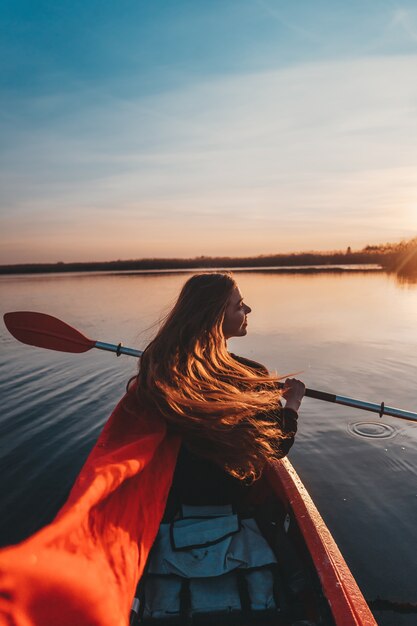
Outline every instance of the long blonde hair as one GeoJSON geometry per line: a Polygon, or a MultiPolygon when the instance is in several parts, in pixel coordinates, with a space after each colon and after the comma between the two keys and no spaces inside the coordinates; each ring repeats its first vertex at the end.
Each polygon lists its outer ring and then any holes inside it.
{"type": "Polygon", "coordinates": [[[176,303],[159,330],[142,355],[136,391],[138,401],[158,410],[174,431],[182,436],[184,442],[191,451],[218,464],[236,478],[250,480],[258,478],[267,459],[273,457],[281,440],[285,438],[272,411],[279,409],[281,394],[276,385],[277,378],[269,375],[266,369],[253,368],[239,362],[228,353],[222,328],[226,307],[236,283],[230,273],[205,273],[192,276],[184,285],[176,303]]]}

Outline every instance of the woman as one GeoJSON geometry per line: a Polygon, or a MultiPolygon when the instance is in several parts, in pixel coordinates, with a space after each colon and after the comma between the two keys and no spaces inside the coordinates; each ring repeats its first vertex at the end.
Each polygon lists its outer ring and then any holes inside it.
{"type": "Polygon", "coordinates": [[[182,435],[183,441],[167,512],[168,516],[179,503],[216,503],[217,495],[223,500],[231,497],[234,504],[242,489],[261,475],[263,466],[268,459],[286,456],[292,444],[297,427],[297,414],[305,389],[302,382],[287,378],[283,392],[277,388],[277,378],[270,375],[265,367],[253,361],[231,354],[227,350],[227,339],[247,335],[247,317],[251,310],[244,302],[239,289],[232,275],[227,273],[205,273],[192,276],[185,284],[175,305],[157,334],[145,350],[141,360],[136,393],[139,401],[157,408],[167,421],[172,430],[182,435]],[[286,401],[285,410],[280,406],[283,394],[286,401]],[[174,492],[178,496],[174,502],[174,492]]]}
{"type": "MultiPolygon", "coordinates": [[[[304,383],[294,379],[286,379],[283,392],[277,387],[278,378],[270,375],[265,367],[258,363],[229,353],[227,349],[227,339],[247,334],[247,317],[251,310],[244,302],[234,278],[228,273],[205,273],[192,276],[185,284],[175,305],[157,334],[144,351],[137,380],[136,393],[138,405],[155,409],[165,419],[171,432],[181,435],[182,443],[160,533],[147,571],[161,577],[180,573],[184,580],[191,578],[186,560],[191,558],[215,562],[220,548],[213,548],[210,556],[207,546],[231,540],[227,530],[234,514],[247,521],[238,528],[257,532],[258,526],[249,529],[253,507],[250,496],[253,486],[262,475],[265,464],[270,460],[285,456],[293,443],[297,427],[297,413],[305,391],[304,383]],[[204,520],[203,535],[214,540],[195,544],[196,534],[190,525],[195,518],[204,520]],[[215,518],[218,530],[221,516],[224,531],[213,530],[207,520],[215,518]],[[192,538],[188,553],[183,531],[186,526],[192,538]],[[180,548],[174,546],[176,533],[182,543],[180,548]],[[280,405],[283,395],[286,401],[285,409],[280,405]],[[195,552],[198,547],[206,548],[203,552],[195,552]],[[217,539],[212,532],[220,533],[217,539]]],[[[147,600],[146,618],[166,615],[173,607],[161,607],[158,603],[169,596],[167,589],[158,590],[154,583],[147,600]]],[[[232,569],[224,566],[231,551],[223,547],[222,560],[223,588],[232,569]]],[[[201,568],[196,576],[212,580],[219,575],[213,570],[201,568]]],[[[235,533],[233,548],[235,558],[241,548],[243,532],[235,533]]],[[[247,556],[247,570],[264,566],[247,556]]],[[[264,600],[269,609],[273,600],[264,600]]],[[[184,619],[184,606],[180,611],[184,619]]]]}

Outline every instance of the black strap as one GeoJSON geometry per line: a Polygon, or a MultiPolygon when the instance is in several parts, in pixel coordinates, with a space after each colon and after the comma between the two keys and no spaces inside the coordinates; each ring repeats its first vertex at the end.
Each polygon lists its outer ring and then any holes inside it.
{"type": "Polygon", "coordinates": [[[245,571],[241,569],[236,569],[236,576],[238,591],[240,599],[242,611],[246,619],[251,616],[251,601],[249,592],[248,585],[245,575],[245,571]]]}
{"type": "Polygon", "coordinates": [[[287,605],[284,592],[282,587],[278,565],[274,563],[271,567],[273,578],[273,596],[274,600],[277,610],[282,611],[286,609],[287,605]]]}
{"type": "Polygon", "coordinates": [[[192,617],[191,604],[190,582],[189,579],[183,578],[181,582],[181,587],[179,595],[180,607],[179,606],[180,619],[180,623],[186,626],[191,626],[193,621],[192,617]]]}

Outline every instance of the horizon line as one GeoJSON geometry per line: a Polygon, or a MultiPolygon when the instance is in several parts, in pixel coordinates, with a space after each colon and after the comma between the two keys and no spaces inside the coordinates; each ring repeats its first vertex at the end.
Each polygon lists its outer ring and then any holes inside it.
{"type": "Polygon", "coordinates": [[[177,256],[166,257],[158,256],[151,256],[136,258],[103,260],[81,261],[69,261],[31,262],[0,264],[1,269],[24,267],[53,267],[58,266],[110,264],[124,263],[157,262],[187,262],[199,260],[223,260],[240,261],[249,259],[276,258],[290,258],[295,256],[310,255],[326,256],[343,255],[352,255],[373,252],[383,252],[391,249],[396,249],[405,244],[410,244],[417,237],[409,239],[403,239],[399,242],[395,243],[388,242],[376,244],[368,244],[362,248],[355,250],[348,246],[343,250],[339,249],[329,250],[303,250],[288,252],[263,253],[255,255],[244,255],[240,256],[232,255],[201,255],[181,257],[177,256]]]}

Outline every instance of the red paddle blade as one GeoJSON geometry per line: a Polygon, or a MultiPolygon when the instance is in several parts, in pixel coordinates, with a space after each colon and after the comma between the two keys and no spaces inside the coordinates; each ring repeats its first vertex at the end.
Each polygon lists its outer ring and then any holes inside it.
{"type": "Polygon", "coordinates": [[[12,335],[21,342],[30,345],[58,351],[74,353],[81,353],[89,350],[94,347],[95,341],[89,339],[77,330],[57,318],[50,315],[37,312],[28,312],[21,311],[17,312],[9,312],[4,315],[4,321],[7,328],[12,335]]]}

